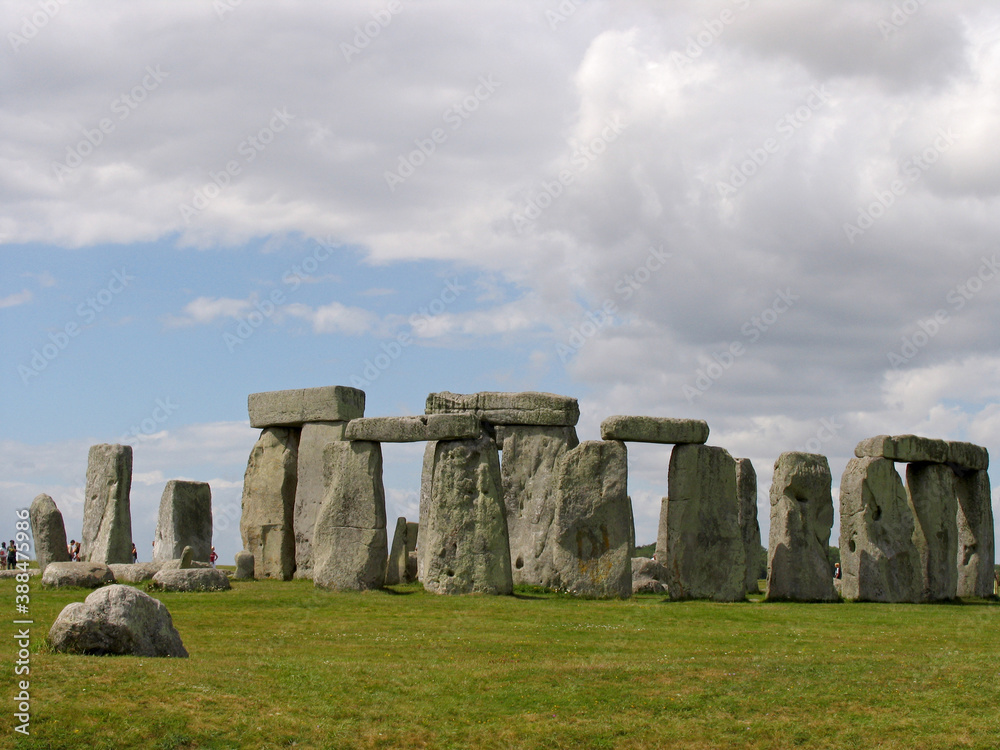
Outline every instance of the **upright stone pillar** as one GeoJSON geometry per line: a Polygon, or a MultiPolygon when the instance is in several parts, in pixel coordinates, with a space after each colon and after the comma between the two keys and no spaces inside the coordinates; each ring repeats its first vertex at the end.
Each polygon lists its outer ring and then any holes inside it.
{"type": "Polygon", "coordinates": [[[840,544],[842,577],[841,593],[845,599],[884,602],[918,602],[921,597],[922,581],[919,552],[913,542],[914,520],[902,482],[890,459],[867,456],[849,460],[842,477],[840,491],[840,544]]]}
{"type": "Polygon", "coordinates": [[[325,470],[324,450],[329,442],[343,441],[346,421],[304,423],[301,429],[297,458],[297,479],[293,517],[295,541],[296,578],[312,578],[312,535],[319,510],[329,489],[332,477],[325,470]]]}
{"type": "Polygon", "coordinates": [[[51,562],[66,562],[70,561],[63,518],[52,498],[46,494],[39,494],[33,501],[29,510],[29,516],[35,556],[40,572],[44,573],[45,567],[51,562]]]}
{"type": "Polygon", "coordinates": [[[957,563],[958,573],[957,590],[958,596],[971,596],[984,597],[993,595],[994,565],[994,529],[989,475],[985,469],[971,470],[958,469],[956,483],[958,506],[957,522],[958,528],[958,552],[957,563]]]}
{"type": "Polygon", "coordinates": [[[761,538],[757,510],[757,475],[749,458],[736,458],[736,481],[739,504],[739,523],[743,540],[746,560],[745,565],[746,576],[745,580],[747,593],[758,594],[758,561],[761,545],[761,538]]]}
{"type": "Polygon", "coordinates": [[[945,464],[920,462],[906,464],[906,487],[908,501],[916,522],[912,539],[920,558],[921,588],[921,600],[926,601],[946,601],[954,599],[957,594],[957,571],[958,539],[957,514],[958,510],[956,480],[955,473],[945,464]]]}
{"type": "Polygon", "coordinates": [[[416,580],[416,570],[415,559],[411,564],[411,555],[416,549],[419,524],[415,522],[407,522],[404,517],[398,517],[390,549],[385,578],[385,585],[394,585],[402,583],[409,583],[416,580]]]}
{"type": "Polygon", "coordinates": [[[213,529],[211,490],[208,483],[182,480],[169,480],[162,493],[154,541],[153,562],[163,562],[180,558],[185,547],[190,546],[194,560],[208,562],[211,553],[213,529]]]}
{"type": "Polygon", "coordinates": [[[270,427],[263,430],[249,457],[244,483],[240,529],[244,548],[254,555],[255,578],[278,578],[288,581],[294,575],[295,557],[293,517],[296,484],[296,471],[299,430],[295,428],[270,427]]]}
{"type": "Polygon", "coordinates": [[[787,452],[780,455],[775,465],[770,495],[770,520],[767,595],[768,600],[817,601],[835,601],[839,598],[833,585],[833,572],[827,554],[834,513],[831,490],[832,478],[827,458],[821,455],[798,452],[787,452]]]}
{"type": "Polygon", "coordinates": [[[132,473],[132,446],[100,444],[91,447],[89,451],[83,525],[81,544],[81,557],[85,561],[107,564],[116,563],[132,563],[132,542],[130,500],[130,489],[132,473]]]}

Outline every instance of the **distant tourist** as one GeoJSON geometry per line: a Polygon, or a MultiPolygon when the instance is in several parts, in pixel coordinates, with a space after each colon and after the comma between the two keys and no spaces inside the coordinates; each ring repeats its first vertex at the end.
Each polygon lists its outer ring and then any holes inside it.
{"type": "Polygon", "coordinates": [[[211,549],[211,552],[209,558],[210,563],[213,568],[216,566],[216,561],[218,558],[214,545],[211,549]]]}
{"type": "Polygon", "coordinates": [[[75,540],[71,539],[68,545],[67,544],[67,549],[70,561],[74,561],[75,544],[75,540]]]}
{"type": "Polygon", "coordinates": [[[14,540],[10,540],[7,549],[7,569],[11,570],[15,569],[17,560],[17,549],[14,540]]]}
{"type": "Polygon", "coordinates": [[[133,562],[133,563],[137,563],[138,555],[137,549],[135,544],[133,542],[131,551],[133,562]]]}
{"type": "Polygon", "coordinates": [[[841,579],[842,576],[841,571],[841,567],[839,562],[836,562],[834,568],[834,579],[841,579]]]}
{"type": "Polygon", "coordinates": [[[81,560],[81,544],[78,540],[75,544],[73,553],[72,560],[78,562],[81,560]]]}

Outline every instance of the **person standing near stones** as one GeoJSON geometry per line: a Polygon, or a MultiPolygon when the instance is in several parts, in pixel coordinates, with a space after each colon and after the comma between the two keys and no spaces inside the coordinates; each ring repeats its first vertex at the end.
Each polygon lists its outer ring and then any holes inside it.
{"type": "Polygon", "coordinates": [[[137,563],[138,554],[137,549],[135,543],[132,544],[131,553],[133,561],[133,564],[137,563]]]}
{"type": "Polygon", "coordinates": [[[81,544],[78,540],[75,544],[72,557],[72,560],[78,562],[81,560],[81,544]]]}
{"type": "Polygon", "coordinates": [[[834,576],[833,574],[834,579],[841,579],[842,576],[840,563],[836,561],[834,568],[834,576]]]}
{"type": "Polygon", "coordinates": [[[215,547],[213,546],[210,553],[209,560],[212,568],[216,568],[216,562],[218,558],[215,547]]]}
{"type": "Polygon", "coordinates": [[[10,540],[7,549],[7,569],[11,570],[15,569],[17,560],[17,549],[14,540],[10,540]]]}

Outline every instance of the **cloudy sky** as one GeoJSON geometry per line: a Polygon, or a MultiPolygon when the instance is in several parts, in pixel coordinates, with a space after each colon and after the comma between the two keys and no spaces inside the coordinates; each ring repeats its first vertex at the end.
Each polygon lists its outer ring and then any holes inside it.
{"type": "MultiPolygon", "coordinates": [[[[0,425],[0,537],[38,492],[51,493],[67,518],[67,534],[79,536],[88,445],[124,441],[134,445],[133,528],[142,559],[148,559],[160,494],[167,478],[199,479],[213,484],[217,544],[225,562],[239,549],[238,514],[245,460],[256,438],[245,412],[250,392],[339,384],[364,388],[369,416],[418,414],[431,391],[542,390],[580,398],[580,439],[598,439],[600,420],[614,413],[706,418],[712,443],[754,461],[760,480],[759,510],[766,539],[770,469],[783,450],[828,454],[836,486],[856,442],[875,433],[915,433],[1000,447],[1000,147],[1000,9],[985,0],[936,3],[863,0],[488,1],[424,0],[265,3],[234,0],[88,4],[0,1],[0,425]]],[[[653,541],[670,449],[629,447],[638,542],[653,541]]],[[[385,447],[388,514],[416,517],[421,445],[385,447]]]]}

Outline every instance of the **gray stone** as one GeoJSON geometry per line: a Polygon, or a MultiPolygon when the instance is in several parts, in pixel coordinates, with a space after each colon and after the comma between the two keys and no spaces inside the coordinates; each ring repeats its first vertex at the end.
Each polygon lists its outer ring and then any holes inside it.
{"type": "Polygon", "coordinates": [[[180,557],[185,546],[191,546],[194,560],[208,561],[211,552],[213,531],[212,500],[210,485],[204,482],[180,480],[171,480],[166,483],[161,498],[153,548],[153,561],[162,562],[180,557]]]}
{"type": "Polygon", "coordinates": [[[511,564],[498,452],[493,439],[485,435],[476,440],[436,441],[428,445],[434,447],[429,479],[425,474],[422,483],[420,538],[418,552],[421,580],[426,590],[439,594],[509,594],[512,590],[511,564]]]}
{"type": "Polygon", "coordinates": [[[665,568],[655,560],[649,558],[635,557],[631,559],[632,589],[633,594],[645,593],[658,594],[668,594],[668,589],[666,582],[667,574],[665,568]]]}
{"type": "Polygon", "coordinates": [[[703,444],[708,440],[709,428],[704,420],[650,417],[646,416],[618,416],[607,417],[601,424],[601,439],[664,444],[703,444]]]}
{"type": "Polygon", "coordinates": [[[70,561],[63,518],[52,498],[46,494],[41,494],[34,498],[29,511],[30,524],[35,555],[39,568],[43,573],[49,562],[66,562],[70,561]]]}
{"type": "Polygon", "coordinates": [[[254,554],[256,577],[289,580],[294,575],[295,557],[294,525],[293,520],[297,475],[296,471],[299,430],[292,428],[268,428],[263,430],[250,455],[244,481],[240,529],[244,548],[254,554]]]}
{"type": "Polygon", "coordinates": [[[954,599],[957,593],[957,567],[958,543],[956,478],[954,473],[947,465],[932,463],[908,463],[906,470],[906,486],[908,501],[915,520],[913,541],[919,555],[922,582],[921,599],[925,601],[946,601],[954,599]]]}
{"type": "Polygon", "coordinates": [[[668,496],[661,498],[661,505],[659,517],[656,543],[654,555],[654,559],[662,563],[667,559],[667,552],[669,544],[668,522],[669,500],[668,496]]]}
{"type": "Polygon", "coordinates": [[[513,393],[497,392],[482,392],[471,394],[454,394],[447,391],[428,395],[425,410],[426,414],[472,412],[478,419],[497,425],[530,425],[573,426],[579,421],[579,406],[576,399],[548,393],[528,392],[513,393]]]}
{"type": "Polygon", "coordinates": [[[551,533],[553,540],[552,564],[556,572],[555,588],[577,595],[599,598],[628,598],[632,592],[631,559],[634,553],[630,524],[631,512],[627,488],[627,453],[624,443],[617,441],[585,441],[563,455],[556,469],[556,504],[551,533]]]}
{"type": "Polygon", "coordinates": [[[995,539],[989,475],[985,470],[957,472],[956,483],[958,506],[957,523],[958,527],[957,594],[961,597],[975,596],[984,597],[993,595],[995,539]]]}
{"type": "MultiPolygon", "coordinates": [[[[419,528],[426,528],[426,524],[429,514],[431,499],[431,490],[433,482],[434,463],[437,445],[437,441],[429,441],[425,447],[422,464],[419,507],[419,528]]],[[[424,582],[423,556],[418,553],[417,558],[417,581],[424,582]]]]}
{"type": "Polygon", "coordinates": [[[254,555],[246,550],[242,550],[235,555],[235,572],[233,577],[237,579],[250,579],[254,578],[254,555]]]}
{"type": "Polygon", "coordinates": [[[834,509],[831,491],[832,477],[827,458],[822,455],[799,452],[781,453],[775,464],[770,492],[770,521],[767,590],[767,600],[816,601],[837,601],[839,597],[834,587],[833,570],[826,555],[834,517],[834,509]]]}
{"type": "Polygon", "coordinates": [[[102,563],[86,562],[52,562],[47,565],[42,578],[43,585],[59,588],[67,587],[94,588],[115,583],[115,577],[108,565],[102,563]]]}
{"type": "Polygon", "coordinates": [[[100,444],[91,447],[89,451],[81,548],[81,558],[87,561],[105,563],[132,563],[132,535],[131,531],[130,490],[132,471],[132,450],[131,446],[100,444]]]}
{"type": "Polygon", "coordinates": [[[116,583],[129,584],[140,583],[151,579],[160,569],[160,563],[136,563],[132,564],[111,564],[108,566],[114,576],[116,583]]]}
{"type": "Polygon", "coordinates": [[[224,571],[212,568],[191,568],[189,569],[170,570],[164,569],[159,571],[152,578],[153,587],[166,591],[188,592],[197,591],[218,591],[229,590],[231,586],[229,579],[224,571]]]}
{"type": "Polygon", "coordinates": [[[419,524],[414,522],[407,522],[404,517],[398,517],[387,564],[384,584],[391,585],[416,581],[416,560],[411,555],[416,549],[419,524]]]}
{"type": "Polygon", "coordinates": [[[850,600],[889,602],[917,602],[921,599],[922,581],[919,553],[912,540],[915,523],[902,482],[890,459],[875,457],[863,457],[850,459],[842,477],[840,489],[840,514],[841,592],[843,597],[850,600]]]}
{"type": "Polygon", "coordinates": [[[881,457],[898,462],[926,462],[943,463],[948,460],[948,446],[945,441],[909,435],[890,436],[882,435],[863,440],[856,445],[855,456],[859,458],[868,457],[881,457]]]}
{"type": "Polygon", "coordinates": [[[179,558],[168,560],[158,562],[161,570],[175,570],[190,569],[196,567],[208,566],[207,563],[197,564],[193,558],[193,548],[186,546],[182,550],[179,558]]]}
{"type": "Polygon", "coordinates": [[[443,414],[397,417],[377,417],[356,419],[347,424],[346,439],[397,443],[455,439],[475,439],[482,433],[482,423],[472,414],[443,414]]]}
{"type": "Polygon", "coordinates": [[[739,523],[744,544],[745,562],[745,580],[747,593],[759,594],[758,581],[758,557],[761,546],[761,537],[757,509],[757,478],[755,470],[749,458],[735,458],[737,495],[739,502],[739,523]]]}
{"type": "Polygon", "coordinates": [[[946,441],[947,447],[947,462],[965,470],[985,470],[989,468],[989,455],[986,448],[968,442],[946,441]]]}
{"type": "Polygon", "coordinates": [[[84,601],[67,605],[54,622],[48,634],[48,639],[54,651],[88,655],[130,655],[148,657],[188,657],[187,652],[165,606],[151,596],[130,586],[112,585],[89,594],[84,601]]]}
{"type": "Polygon", "coordinates": [[[667,557],[662,561],[668,572],[668,586],[672,599],[711,599],[717,601],[743,601],[746,593],[746,560],[743,539],[739,524],[739,502],[737,497],[735,460],[722,448],[699,445],[676,445],[672,450],[668,472],[669,506],[667,524],[667,557]]]}
{"type": "Polygon", "coordinates": [[[555,513],[556,497],[555,477],[557,465],[566,452],[579,444],[574,427],[545,426],[503,426],[496,429],[497,446],[501,449],[501,474],[512,565],[512,578],[515,585],[523,584],[553,587],[557,585],[556,572],[552,560],[554,538],[550,532],[555,513]]]}
{"type": "Polygon", "coordinates": [[[343,441],[347,421],[334,422],[313,422],[302,425],[297,454],[297,481],[293,517],[295,548],[296,578],[312,578],[312,536],[318,511],[329,489],[331,477],[327,475],[324,453],[326,446],[331,442],[343,441]]]}
{"type": "Polygon", "coordinates": [[[330,488],[318,513],[312,543],[314,586],[330,590],[364,590],[380,588],[384,582],[387,556],[385,503],[382,476],[381,444],[369,441],[331,442],[325,449],[326,472],[331,478],[330,488]]]}
{"type": "Polygon", "coordinates": [[[325,387],[267,392],[249,394],[248,405],[251,427],[257,428],[278,427],[297,427],[309,422],[326,422],[347,421],[364,416],[365,393],[358,389],[342,386],[325,387]]]}

